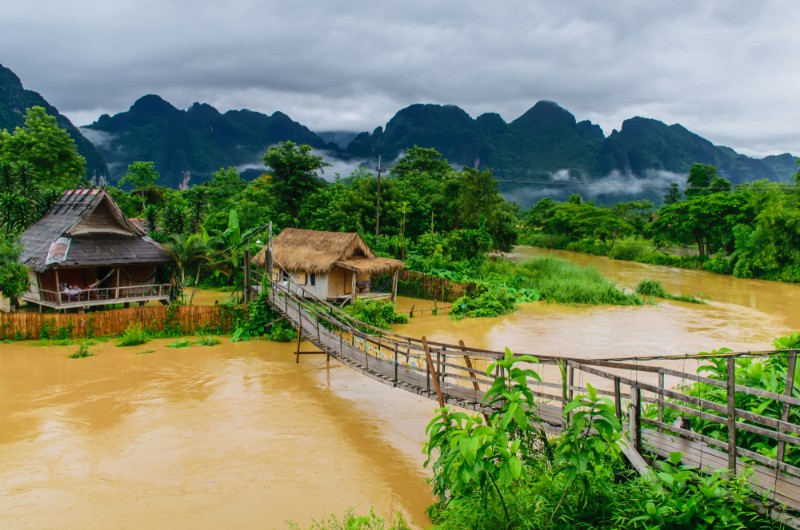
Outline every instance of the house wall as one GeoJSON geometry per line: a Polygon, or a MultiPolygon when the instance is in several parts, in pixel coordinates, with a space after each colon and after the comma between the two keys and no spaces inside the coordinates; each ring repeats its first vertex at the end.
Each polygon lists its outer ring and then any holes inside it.
{"type": "Polygon", "coordinates": [[[351,293],[352,287],[352,272],[335,266],[328,274],[328,282],[327,297],[332,298],[351,293]]]}
{"type": "Polygon", "coordinates": [[[314,274],[314,286],[310,283],[311,274],[300,272],[291,272],[290,275],[295,282],[300,285],[310,294],[318,298],[325,299],[327,298],[328,284],[327,274],[314,274]]]}

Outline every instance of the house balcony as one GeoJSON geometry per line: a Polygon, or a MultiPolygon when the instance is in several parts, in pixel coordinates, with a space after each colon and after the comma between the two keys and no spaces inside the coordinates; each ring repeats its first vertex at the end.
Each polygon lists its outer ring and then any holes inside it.
{"type": "Polygon", "coordinates": [[[113,305],[119,303],[145,303],[153,300],[158,301],[169,302],[172,284],[146,284],[141,285],[101,288],[68,288],[61,291],[56,291],[40,289],[36,291],[30,291],[21,297],[25,301],[39,305],[56,309],[85,308],[95,306],[113,305]]]}

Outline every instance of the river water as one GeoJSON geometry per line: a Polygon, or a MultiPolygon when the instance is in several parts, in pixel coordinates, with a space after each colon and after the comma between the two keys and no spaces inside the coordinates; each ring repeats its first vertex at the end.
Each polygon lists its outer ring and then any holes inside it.
{"type": "MultiPolygon", "coordinates": [[[[322,356],[304,356],[299,364],[294,363],[293,345],[263,342],[231,343],[225,338],[215,347],[167,348],[171,340],[156,340],[140,346],[120,348],[109,342],[92,345],[93,357],[73,360],[66,356],[75,347],[0,343],[0,528],[285,528],[287,519],[305,525],[330,513],[341,514],[349,506],[364,514],[373,505],[378,513],[402,512],[420,526],[426,525],[425,507],[432,501],[422,463],[423,430],[433,411],[433,402],[372,381],[322,356]]],[[[542,303],[525,304],[514,314],[499,318],[452,321],[447,316],[416,315],[409,324],[395,328],[401,333],[443,342],[463,341],[475,347],[549,355],[612,357],[690,353],[726,346],[738,350],[768,350],[772,339],[800,328],[800,286],[745,280],[699,272],[612,261],[605,258],[519,247],[511,259],[551,254],[596,267],[625,288],[645,278],[661,281],[668,292],[701,294],[709,299],[705,306],[665,301],[642,307],[576,307],[542,303]]],[[[400,299],[401,310],[431,308],[431,302],[400,299]]]]}

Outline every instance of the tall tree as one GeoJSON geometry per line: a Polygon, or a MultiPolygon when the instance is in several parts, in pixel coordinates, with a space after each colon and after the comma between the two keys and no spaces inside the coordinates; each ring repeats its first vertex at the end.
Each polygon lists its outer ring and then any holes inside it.
{"type": "Polygon", "coordinates": [[[687,178],[687,188],[685,191],[686,198],[694,197],[701,195],[705,195],[711,192],[710,187],[714,179],[718,177],[716,167],[709,164],[694,163],[690,168],[689,174],[687,178]]]}
{"type": "Polygon", "coordinates": [[[320,157],[313,155],[311,145],[297,145],[290,141],[286,141],[270,147],[261,159],[272,173],[272,187],[276,202],[276,208],[280,224],[284,226],[297,226],[299,213],[303,200],[322,185],[322,181],[318,175],[328,164],[320,157]]]}
{"type": "Polygon", "coordinates": [[[119,181],[119,185],[130,184],[137,190],[141,192],[142,202],[144,208],[145,196],[145,189],[157,182],[160,176],[155,167],[155,163],[150,161],[135,161],[128,165],[126,175],[119,181]]]}
{"type": "Polygon", "coordinates": [[[665,195],[663,196],[664,204],[673,204],[681,200],[681,196],[680,187],[677,181],[671,181],[669,189],[665,195]]]}
{"type": "Polygon", "coordinates": [[[14,163],[29,162],[39,185],[65,188],[78,186],[85,177],[86,160],[78,152],[75,142],[65,130],[58,127],[55,117],[48,115],[43,107],[35,106],[27,109],[24,127],[17,127],[11,135],[5,130],[0,135],[0,157],[4,157],[14,163]]]}

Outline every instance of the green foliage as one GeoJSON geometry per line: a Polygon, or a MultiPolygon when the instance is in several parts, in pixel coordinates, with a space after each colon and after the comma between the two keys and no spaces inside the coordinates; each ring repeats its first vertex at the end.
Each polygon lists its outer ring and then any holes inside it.
{"type": "MultiPolygon", "coordinates": [[[[735,363],[735,374],[736,384],[780,394],[785,394],[788,368],[787,356],[779,354],[765,358],[737,357],[735,363]]],[[[735,408],[776,419],[781,419],[782,407],[780,402],[741,392],[735,392],[735,408]]],[[[777,442],[767,437],[746,431],[738,431],[737,436],[737,445],[775,459],[777,448],[777,442]]],[[[727,359],[722,354],[729,353],[731,349],[723,348],[709,353],[700,352],[710,356],[697,370],[700,375],[722,381],[727,381],[727,359]]],[[[686,394],[724,405],[728,403],[726,389],[705,383],[698,382],[684,388],[686,394]]],[[[699,418],[691,417],[692,430],[723,441],[727,441],[727,430],[722,423],[699,418]]],[[[800,347],[800,334],[796,333],[775,340],[774,346],[779,349],[792,349],[800,347]]],[[[787,443],[785,461],[795,466],[800,465],[800,450],[794,445],[787,443]]],[[[792,409],[788,422],[795,423],[800,422],[800,412],[792,409]]],[[[673,421],[677,413],[670,411],[665,417],[665,421],[673,421]]],[[[796,384],[791,394],[795,397],[800,397],[800,390],[796,384]]],[[[797,365],[794,377],[800,380],[800,365],[797,365]]],[[[653,409],[646,412],[652,416],[657,413],[653,409]]]]}
{"type": "MultiPolygon", "coordinates": [[[[748,504],[750,492],[744,475],[728,481],[722,472],[709,474],[680,464],[682,454],[674,453],[667,462],[658,463],[659,471],[648,476],[631,475],[623,466],[619,444],[624,443],[613,403],[587,384],[587,395],[579,395],[564,407],[566,427],[558,437],[548,440],[538,426],[535,399],[527,383],[539,379],[531,368],[521,368],[536,360],[524,357],[514,358],[507,349],[505,358],[489,366],[487,374],[500,373],[488,391],[484,403],[491,406],[492,413],[488,418],[452,411],[446,407],[438,410],[426,429],[426,466],[432,466],[433,477],[429,479],[438,502],[431,509],[437,529],[549,528],[563,530],[578,528],[686,529],[703,528],[776,528],[780,526],[756,513],[748,504]]],[[[800,342],[799,333],[794,341],[786,340],[783,345],[800,342]]]]}
{"type": "Polygon", "coordinates": [[[186,338],[181,338],[167,345],[167,347],[172,348],[181,348],[188,347],[192,345],[192,342],[190,341],[186,338]]]}
{"type": "Polygon", "coordinates": [[[312,155],[312,148],[308,145],[297,145],[290,141],[286,141],[269,147],[267,153],[263,155],[262,159],[267,167],[272,173],[272,188],[275,198],[275,205],[279,223],[283,226],[297,226],[299,214],[303,199],[321,186],[322,182],[318,175],[328,164],[320,157],[312,155]]]}
{"type": "Polygon", "coordinates": [[[140,190],[143,200],[144,198],[144,192],[146,188],[156,183],[160,177],[155,167],[154,162],[146,161],[135,161],[128,165],[126,174],[119,182],[120,185],[131,184],[135,190],[140,190]]]}
{"type": "Polygon", "coordinates": [[[93,353],[89,349],[89,344],[86,342],[79,342],[78,347],[76,351],[69,354],[68,357],[72,359],[84,358],[86,357],[93,356],[93,353]]]}
{"type": "Polygon", "coordinates": [[[647,256],[655,251],[654,245],[649,241],[639,237],[630,237],[615,241],[608,254],[611,259],[631,261],[640,261],[647,256]]]}
{"type": "Polygon", "coordinates": [[[0,292],[4,297],[9,298],[13,302],[28,290],[29,286],[28,273],[27,268],[19,262],[19,257],[22,249],[16,237],[3,233],[0,237],[0,292]]]}
{"type": "Polygon", "coordinates": [[[140,322],[129,324],[117,342],[117,346],[131,346],[143,344],[149,341],[150,338],[140,322]]]}
{"type": "Polygon", "coordinates": [[[211,336],[207,335],[203,336],[199,340],[195,342],[196,345],[205,346],[214,346],[220,344],[220,340],[218,338],[211,336]]]}
{"type": "Polygon", "coordinates": [[[453,412],[448,407],[440,408],[426,428],[428,439],[423,449],[427,457],[425,465],[432,467],[433,475],[431,483],[438,500],[438,509],[445,509],[451,501],[464,497],[476,496],[481,498],[492,518],[497,520],[500,509],[506,524],[511,521],[503,490],[524,479],[525,468],[521,457],[528,456],[537,448],[531,446],[522,448],[523,443],[536,439],[546,442],[546,437],[530,436],[533,431],[542,432],[538,426],[539,420],[534,411],[532,393],[528,387],[527,378],[541,379],[533,370],[520,368],[516,363],[534,363],[536,359],[529,356],[514,358],[512,353],[506,348],[505,358],[489,365],[487,374],[501,366],[509,376],[496,381],[484,396],[484,405],[499,407],[487,420],[482,415],[453,412]]]}
{"type": "MultiPolygon", "coordinates": [[[[409,530],[410,528],[405,522],[401,514],[399,514],[390,522],[384,518],[376,515],[371,508],[369,515],[358,515],[354,513],[352,509],[347,509],[341,519],[334,515],[330,515],[320,521],[313,521],[308,530],[409,530]]],[[[300,527],[295,523],[291,522],[287,526],[292,530],[300,530],[300,527]]]]}
{"type": "Polygon", "coordinates": [[[513,312],[517,302],[529,302],[539,300],[540,296],[535,290],[527,288],[516,289],[502,285],[489,283],[480,285],[476,292],[463,296],[454,302],[450,313],[453,318],[474,317],[493,317],[513,312]]]}
{"type": "Polygon", "coordinates": [[[276,342],[287,342],[297,338],[297,331],[282,319],[281,315],[270,306],[268,291],[265,289],[260,292],[258,297],[248,305],[248,315],[246,321],[240,323],[232,335],[232,342],[247,340],[264,335],[269,339],[276,342]]]}
{"type": "Polygon", "coordinates": [[[355,319],[359,321],[381,329],[390,329],[392,324],[408,323],[408,316],[396,312],[396,306],[393,302],[385,300],[357,298],[355,302],[345,307],[344,311],[349,314],[355,319]]]}
{"type": "Polygon", "coordinates": [[[645,296],[656,297],[671,300],[681,301],[690,303],[703,304],[703,300],[690,295],[673,295],[666,292],[663,286],[659,281],[644,279],[638,283],[634,289],[635,293],[645,296]]]}
{"type": "Polygon", "coordinates": [[[17,127],[12,134],[5,133],[5,137],[0,140],[0,156],[15,164],[28,163],[35,178],[35,185],[45,187],[52,186],[62,188],[74,187],[83,181],[85,175],[86,159],[78,153],[75,142],[67,131],[58,126],[56,118],[52,116],[41,106],[33,106],[26,111],[24,128],[17,127]]]}

